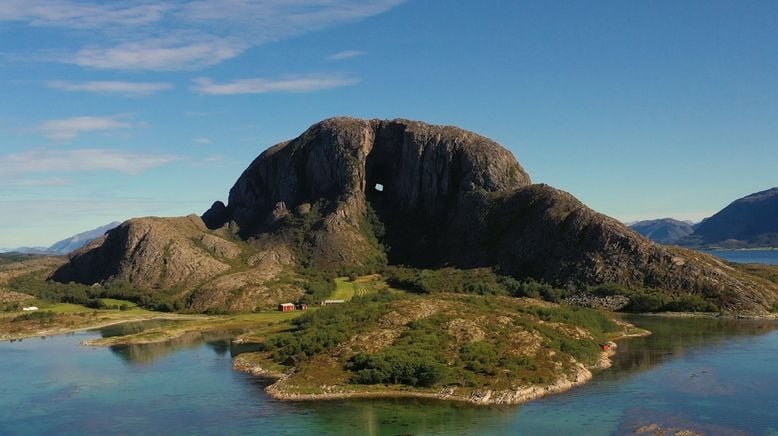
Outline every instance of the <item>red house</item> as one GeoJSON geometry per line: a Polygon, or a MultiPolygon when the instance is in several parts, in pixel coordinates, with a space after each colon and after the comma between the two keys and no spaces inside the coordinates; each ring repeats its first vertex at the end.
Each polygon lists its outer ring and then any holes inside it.
{"type": "Polygon", "coordinates": [[[278,305],[278,311],[286,312],[295,310],[295,305],[291,303],[283,303],[278,305]]]}

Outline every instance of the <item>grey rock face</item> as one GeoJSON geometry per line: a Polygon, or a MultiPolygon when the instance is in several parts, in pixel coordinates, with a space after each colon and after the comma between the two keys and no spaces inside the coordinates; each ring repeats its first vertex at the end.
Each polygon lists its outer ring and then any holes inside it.
{"type": "MultiPolygon", "coordinates": [[[[376,260],[421,267],[497,267],[502,273],[521,278],[530,277],[568,287],[614,282],[629,287],[647,287],[674,294],[695,294],[716,302],[726,309],[764,313],[778,297],[775,284],[759,281],[710,256],[694,251],[657,245],[617,221],[593,211],[567,193],[545,185],[535,185],[511,153],[490,139],[458,128],[404,120],[385,121],[335,117],[313,125],[300,136],[267,149],[244,171],[230,191],[228,204],[215,203],[201,220],[189,217],[186,222],[157,219],[120,227],[78,254],[54,278],[92,283],[113,278],[165,287],[199,283],[203,291],[218,282],[223,301],[242,299],[229,286],[250,281],[257,295],[268,295],[261,278],[248,273],[261,268],[247,264],[237,279],[224,272],[237,261],[226,241],[236,236],[248,242],[262,256],[280,259],[273,277],[295,264],[330,270],[375,264],[376,260]],[[224,241],[201,238],[203,231],[224,236],[224,241]]],[[[204,308],[211,293],[197,294],[204,308]]]]}
{"type": "Polygon", "coordinates": [[[230,191],[227,220],[231,221],[247,236],[262,232],[261,224],[280,202],[290,209],[317,202],[340,203],[359,208],[364,202],[366,196],[375,193],[375,184],[383,184],[383,195],[390,197],[393,206],[399,208],[398,212],[434,217],[465,193],[478,190],[499,191],[529,185],[530,178],[509,151],[489,139],[455,127],[435,126],[413,121],[401,120],[384,121],[347,118],[333,118],[314,125],[296,139],[275,145],[260,155],[244,172],[230,191]]]}

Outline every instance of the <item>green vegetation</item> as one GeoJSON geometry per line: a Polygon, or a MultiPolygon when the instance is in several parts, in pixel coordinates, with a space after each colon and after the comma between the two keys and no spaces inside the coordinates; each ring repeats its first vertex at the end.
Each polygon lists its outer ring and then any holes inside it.
{"type": "Polygon", "coordinates": [[[282,363],[293,357],[299,360],[304,360],[329,349],[344,341],[357,333],[365,331],[374,325],[378,318],[387,312],[387,303],[398,297],[388,292],[381,292],[361,297],[355,297],[350,304],[325,307],[315,312],[309,312],[295,319],[293,323],[296,328],[293,332],[284,333],[274,337],[266,343],[267,349],[272,352],[273,357],[277,362],[282,363]]]}
{"type": "Polygon", "coordinates": [[[272,336],[264,342],[264,351],[255,356],[258,366],[283,371],[279,364],[295,366],[295,372],[284,382],[285,390],[298,393],[323,393],[321,386],[328,386],[327,391],[359,392],[404,389],[403,386],[424,390],[446,386],[467,391],[478,388],[511,389],[530,384],[549,384],[578,370],[570,357],[590,366],[599,362],[602,350],[598,343],[619,336],[625,329],[600,311],[497,296],[459,295],[443,293],[433,296],[383,292],[358,297],[342,305],[326,307],[293,320],[294,329],[272,336]]]}
{"type": "Polygon", "coordinates": [[[307,304],[314,304],[329,298],[336,288],[336,284],[329,273],[310,268],[300,270],[302,278],[303,276],[305,293],[300,301],[307,304]]]}
{"type": "Polygon", "coordinates": [[[475,373],[490,376],[496,375],[502,365],[500,361],[498,350],[493,344],[482,341],[477,341],[468,343],[461,347],[459,351],[459,356],[463,364],[465,369],[472,371],[475,373]]]}
{"type": "Polygon", "coordinates": [[[449,372],[445,357],[440,351],[448,348],[453,338],[444,332],[440,332],[439,326],[450,318],[440,316],[430,318],[410,323],[407,329],[387,348],[377,353],[371,354],[360,353],[355,355],[345,367],[354,373],[350,382],[358,384],[402,384],[419,387],[426,387],[431,386],[446,378],[449,372]]]}
{"type": "Polygon", "coordinates": [[[364,275],[377,272],[384,268],[388,263],[387,255],[388,249],[382,242],[385,236],[385,227],[372,206],[369,201],[366,201],[366,210],[364,216],[360,216],[358,221],[360,234],[365,238],[371,250],[369,257],[363,261],[361,266],[353,271],[344,271],[347,275],[351,273],[359,275],[364,275]]]}
{"type": "Polygon", "coordinates": [[[601,297],[616,295],[622,295],[629,298],[629,303],[621,311],[635,313],[662,312],[716,312],[720,310],[718,306],[706,300],[702,296],[691,294],[682,294],[672,295],[657,289],[644,289],[634,290],[618,284],[605,284],[588,287],[588,293],[601,297]]]}
{"type": "Polygon", "coordinates": [[[528,306],[518,309],[521,311],[535,316],[542,321],[566,324],[577,326],[585,329],[597,336],[601,336],[618,329],[618,327],[610,318],[600,311],[572,306],[561,305],[552,307],[534,306],[528,306]]]}
{"type": "Polygon", "coordinates": [[[340,277],[333,280],[336,287],[334,293],[329,297],[332,299],[349,301],[356,296],[362,296],[377,292],[388,287],[382,279],[380,275],[368,275],[370,276],[353,277],[340,277]]]}
{"type": "Polygon", "coordinates": [[[32,321],[42,324],[50,324],[54,322],[57,316],[57,314],[51,311],[36,311],[34,312],[30,312],[18,315],[11,319],[11,322],[15,322],[32,321]]]}
{"type": "Polygon", "coordinates": [[[757,276],[774,283],[778,284],[778,265],[754,264],[734,264],[735,267],[749,274],[757,276]]]}
{"type": "Polygon", "coordinates": [[[40,255],[32,254],[25,254],[12,252],[10,253],[0,253],[0,266],[8,264],[11,264],[41,257],[40,255]]]}
{"type": "Polygon", "coordinates": [[[393,286],[418,293],[426,294],[446,292],[463,293],[482,295],[501,295],[519,297],[541,298],[547,301],[558,302],[567,295],[567,291],[530,279],[520,281],[512,277],[498,274],[489,268],[466,269],[446,268],[434,270],[392,266],[386,268],[383,272],[388,283],[393,286]]]}
{"type": "Polygon", "coordinates": [[[32,295],[42,300],[83,305],[96,309],[108,309],[127,310],[135,306],[140,306],[147,309],[164,312],[183,311],[186,306],[184,301],[178,296],[180,289],[162,290],[139,289],[126,282],[118,281],[111,282],[99,287],[95,287],[74,283],[65,284],[46,280],[46,271],[38,271],[10,279],[7,286],[11,290],[32,295]]]}

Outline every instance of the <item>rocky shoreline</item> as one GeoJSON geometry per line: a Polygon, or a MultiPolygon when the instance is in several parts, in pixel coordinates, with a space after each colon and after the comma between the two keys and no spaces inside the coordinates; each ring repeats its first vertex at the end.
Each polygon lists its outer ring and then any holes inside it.
{"type": "MultiPolygon", "coordinates": [[[[563,392],[587,382],[593,378],[592,370],[606,369],[612,365],[611,357],[615,355],[616,343],[609,342],[608,350],[602,352],[600,358],[596,364],[588,368],[581,363],[576,363],[575,374],[566,374],[547,386],[537,385],[523,386],[509,390],[478,389],[474,390],[465,390],[460,388],[444,387],[437,391],[382,389],[370,391],[338,391],[339,386],[324,386],[321,393],[294,393],[288,391],[288,379],[294,374],[294,370],[284,373],[268,369],[239,356],[233,360],[233,369],[255,376],[276,380],[264,390],[270,397],[285,401],[303,401],[336,400],[362,398],[419,398],[463,402],[475,405],[517,405],[549,395],[563,392]]],[[[647,331],[645,333],[624,335],[616,339],[649,335],[647,331]]]]}
{"type": "Polygon", "coordinates": [[[649,313],[633,314],[633,315],[661,317],[682,318],[711,318],[730,319],[753,320],[778,320],[778,313],[762,314],[737,314],[729,313],[707,312],[659,312],[657,313],[649,313]]]}

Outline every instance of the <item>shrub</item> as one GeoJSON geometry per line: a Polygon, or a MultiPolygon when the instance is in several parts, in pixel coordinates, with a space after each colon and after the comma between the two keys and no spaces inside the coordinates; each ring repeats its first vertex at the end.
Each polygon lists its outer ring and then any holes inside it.
{"type": "Polygon", "coordinates": [[[323,308],[319,310],[308,312],[292,321],[296,330],[274,336],[264,344],[265,348],[272,352],[274,359],[280,363],[286,362],[290,357],[307,358],[332,348],[356,334],[369,329],[377,320],[381,316],[388,311],[388,302],[393,301],[397,297],[387,291],[355,297],[348,303],[323,308]]]}
{"type": "Polygon", "coordinates": [[[487,375],[494,375],[498,372],[499,358],[496,348],[491,344],[481,341],[467,343],[460,350],[460,356],[465,368],[477,373],[481,373],[487,375]]]}
{"type": "Polygon", "coordinates": [[[704,299],[698,295],[686,294],[674,297],[654,291],[656,292],[646,292],[636,293],[629,296],[631,302],[622,310],[628,312],[660,312],[664,311],[681,312],[717,312],[720,310],[717,305],[704,299]]]}
{"type": "Polygon", "coordinates": [[[352,383],[363,384],[376,384],[381,383],[402,384],[419,387],[429,387],[444,379],[448,371],[446,366],[438,362],[434,356],[428,353],[420,352],[409,353],[393,351],[385,351],[373,355],[358,354],[353,357],[347,368],[354,372],[351,379],[352,383]]]}
{"type": "Polygon", "coordinates": [[[49,323],[53,322],[57,315],[52,312],[48,311],[36,311],[19,315],[15,317],[10,321],[14,322],[29,321],[33,321],[41,323],[49,323]]]}

